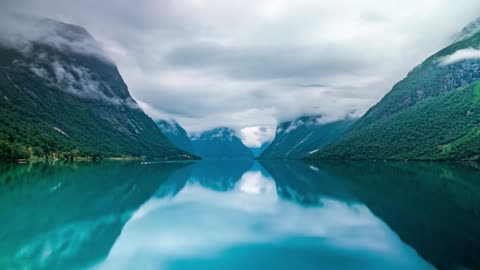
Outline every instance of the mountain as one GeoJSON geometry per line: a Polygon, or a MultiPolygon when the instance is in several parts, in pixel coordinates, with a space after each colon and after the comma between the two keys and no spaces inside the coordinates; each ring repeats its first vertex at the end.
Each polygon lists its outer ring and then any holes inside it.
{"type": "Polygon", "coordinates": [[[406,78],[396,84],[387,95],[352,126],[351,130],[335,143],[308,157],[314,159],[364,159],[373,160],[378,159],[401,160],[478,160],[480,156],[480,90],[479,86],[480,72],[480,58],[478,57],[480,44],[480,29],[474,27],[478,32],[464,31],[469,34],[458,41],[433,55],[411,71],[406,78]]]}
{"type": "Polygon", "coordinates": [[[156,122],[157,126],[159,127],[162,132],[169,140],[172,143],[178,148],[189,153],[194,153],[193,145],[189,136],[185,129],[174,120],[166,121],[168,120],[161,120],[156,122]]]}
{"type": "Polygon", "coordinates": [[[156,123],[165,136],[177,147],[187,152],[192,153],[206,159],[253,159],[253,155],[251,149],[247,148],[232,129],[226,128],[218,128],[204,132],[198,136],[190,138],[186,130],[175,121],[173,120],[168,121],[164,120],[161,120],[156,123]]]}
{"type": "Polygon", "coordinates": [[[250,151],[253,153],[254,157],[258,157],[269,147],[270,143],[271,142],[265,142],[259,147],[249,147],[250,151]]]}
{"type": "Polygon", "coordinates": [[[456,42],[461,41],[467,39],[471,37],[477,33],[480,32],[480,18],[478,18],[472,22],[463,28],[463,29],[457,37],[455,41],[456,42]]]}
{"type": "Polygon", "coordinates": [[[295,120],[281,123],[277,128],[275,138],[268,148],[259,156],[259,159],[300,159],[331,143],[340,136],[353,124],[355,120],[348,119],[324,124],[322,122],[322,116],[303,116],[295,120]]]}
{"type": "Polygon", "coordinates": [[[190,158],[190,156],[172,145],[152,120],[140,108],[130,95],[127,87],[114,63],[106,57],[93,37],[82,27],[51,20],[27,18],[21,22],[22,26],[14,29],[29,29],[5,34],[0,37],[0,159],[9,159],[28,158],[33,156],[65,158],[82,157],[117,157],[126,156],[176,159],[181,158],[190,158]]]}
{"type": "Polygon", "coordinates": [[[253,155],[249,148],[245,146],[238,136],[236,134],[234,130],[227,128],[217,128],[204,132],[196,137],[192,138],[192,141],[194,149],[194,154],[204,159],[254,159],[253,155]]]}

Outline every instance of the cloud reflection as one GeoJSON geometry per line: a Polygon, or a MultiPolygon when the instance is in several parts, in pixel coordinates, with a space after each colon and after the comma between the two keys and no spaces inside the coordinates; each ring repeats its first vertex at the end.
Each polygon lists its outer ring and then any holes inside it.
{"type": "Polygon", "coordinates": [[[191,181],[173,197],[153,198],[142,206],[124,228],[105,261],[96,267],[100,269],[184,269],[189,262],[195,263],[197,269],[207,261],[208,268],[216,265],[223,269],[237,268],[249,261],[258,261],[252,267],[261,269],[261,259],[269,258],[267,253],[274,251],[281,255],[274,258],[281,268],[290,269],[288,262],[297,259],[292,257],[298,251],[306,267],[309,262],[340,269],[344,266],[345,260],[359,263],[354,269],[433,269],[416,254],[414,250],[404,244],[393,231],[379,219],[362,203],[348,203],[331,198],[319,198],[321,204],[308,207],[300,205],[293,201],[285,200],[277,195],[275,179],[265,175],[259,170],[251,170],[244,173],[233,189],[222,191],[215,190],[191,181]]]}

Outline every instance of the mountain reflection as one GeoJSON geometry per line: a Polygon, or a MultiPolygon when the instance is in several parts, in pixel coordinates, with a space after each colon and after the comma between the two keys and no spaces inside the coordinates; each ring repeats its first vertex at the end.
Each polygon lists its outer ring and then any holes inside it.
{"type": "MultiPolygon", "coordinates": [[[[161,186],[156,196],[141,206],[127,223],[105,261],[97,266],[97,269],[261,269],[267,268],[286,269],[398,269],[434,269],[421,258],[363,204],[347,194],[345,190],[334,182],[333,178],[319,179],[318,171],[303,163],[273,163],[266,165],[271,171],[265,169],[257,163],[250,168],[244,167],[231,177],[221,173],[222,177],[216,177],[215,168],[223,167],[219,164],[199,162],[175,174],[161,186]]],[[[232,172],[235,163],[230,163],[228,172],[232,172]]]]}
{"type": "Polygon", "coordinates": [[[8,164],[0,166],[0,217],[2,221],[2,230],[0,230],[0,269],[81,269],[91,266],[105,257],[132,213],[150,197],[171,172],[183,166],[179,164],[144,166],[134,163],[106,162],[107,163],[84,164],[50,165],[41,163],[33,164],[8,164]]]}
{"type": "Polygon", "coordinates": [[[479,168],[457,164],[358,162],[305,162],[202,161],[193,163],[166,163],[110,162],[69,165],[13,164],[0,166],[0,194],[2,229],[0,233],[0,269],[298,269],[479,269],[480,231],[480,195],[479,168]]]}
{"type": "Polygon", "coordinates": [[[416,163],[392,162],[319,162],[310,164],[320,171],[328,172],[353,195],[363,202],[370,210],[387,224],[408,244],[415,248],[419,254],[439,269],[480,269],[480,169],[477,164],[449,164],[420,162],[416,163]]]}
{"type": "Polygon", "coordinates": [[[177,171],[168,179],[166,183],[162,185],[156,193],[155,197],[173,196],[181,190],[188,182],[192,183],[196,183],[205,187],[220,191],[224,191],[233,188],[245,172],[251,168],[254,162],[253,160],[245,160],[231,161],[221,160],[217,161],[207,160],[205,161],[197,162],[177,171]]]}

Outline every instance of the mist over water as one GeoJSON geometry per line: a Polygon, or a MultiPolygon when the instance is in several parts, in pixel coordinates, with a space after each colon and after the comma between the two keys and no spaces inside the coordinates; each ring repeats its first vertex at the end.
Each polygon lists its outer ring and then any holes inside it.
{"type": "Polygon", "coordinates": [[[0,171],[0,215],[3,225],[0,236],[0,268],[5,269],[296,269],[460,269],[475,269],[479,262],[475,255],[480,238],[479,197],[478,168],[460,165],[389,163],[326,163],[225,161],[203,161],[194,163],[164,163],[116,162],[55,166],[41,164],[4,166],[0,171]]]}

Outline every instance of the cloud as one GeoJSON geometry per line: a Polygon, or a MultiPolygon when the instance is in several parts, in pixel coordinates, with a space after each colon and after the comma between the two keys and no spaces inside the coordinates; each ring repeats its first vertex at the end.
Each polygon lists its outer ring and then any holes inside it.
{"type": "Polygon", "coordinates": [[[252,126],[250,127],[246,127],[241,129],[239,133],[240,137],[245,145],[248,147],[259,147],[266,142],[272,141],[275,135],[275,129],[271,127],[256,126],[252,126]]]}
{"type": "Polygon", "coordinates": [[[222,46],[215,44],[189,44],[189,46],[177,48],[167,54],[166,59],[168,64],[182,68],[195,68],[208,69],[232,78],[240,80],[268,80],[279,79],[283,80],[292,78],[296,79],[301,78],[308,80],[313,77],[342,73],[361,74],[361,67],[367,64],[368,60],[363,58],[363,54],[353,52],[345,48],[313,48],[298,45],[278,46],[270,44],[264,47],[260,46],[222,46]]]}
{"type": "MultiPolygon", "coordinates": [[[[114,59],[134,98],[150,106],[147,113],[154,118],[166,117],[175,119],[190,132],[198,132],[218,126],[227,126],[239,131],[245,128],[266,127],[274,129],[276,124],[303,115],[324,115],[326,119],[340,119],[354,110],[359,116],[379,100],[416,65],[438,50],[451,43],[463,27],[478,17],[480,2],[476,0],[434,0],[418,1],[414,0],[394,1],[372,0],[359,1],[343,0],[328,1],[306,0],[293,1],[285,0],[204,0],[168,0],[110,1],[19,0],[6,3],[5,8],[82,25],[92,34],[112,60],[114,59]]],[[[243,141],[257,141],[245,137],[243,141]]]]}
{"type": "MultiPolygon", "coordinates": [[[[192,261],[205,261],[217,267],[210,268],[239,268],[237,258],[219,258],[219,255],[229,254],[240,255],[240,259],[251,259],[245,265],[251,265],[265,262],[266,267],[272,263],[265,259],[265,255],[270,255],[272,250],[284,250],[286,246],[294,246],[296,250],[305,251],[300,260],[313,259],[324,261],[328,269],[345,269],[345,260],[356,262],[356,266],[361,269],[367,269],[381,261],[384,269],[432,269],[410,246],[404,243],[382,220],[377,217],[363,204],[356,202],[347,203],[333,199],[318,197],[318,205],[305,207],[279,197],[276,184],[272,178],[264,175],[259,171],[247,171],[232,189],[226,192],[219,192],[203,187],[192,177],[181,191],[175,197],[157,198],[151,199],[141,206],[123,228],[104,261],[95,266],[94,269],[130,269],[134,268],[145,269],[155,267],[164,269],[173,268],[179,265],[191,265],[192,261]],[[264,245],[268,246],[267,253],[263,253],[264,245]]],[[[297,268],[309,268],[307,263],[297,268]]]]}
{"type": "Polygon", "coordinates": [[[74,25],[62,23],[45,18],[36,17],[31,15],[16,14],[4,10],[0,12],[0,45],[20,51],[26,56],[31,56],[32,50],[34,44],[42,44],[50,46],[62,51],[68,51],[86,55],[93,56],[107,63],[112,64],[113,62],[97,42],[84,28],[74,25]]]}
{"type": "Polygon", "coordinates": [[[467,49],[463,49],[459,50],[452,54],[444,57],[440,59],[440,64],[445,66],[446,65],[454,64],[462,61],[469,60],[480,60],[480,50],[472,48],[465,48],[467,49]]]}
{"type": "Polygon", "coordinates": [[[28,63],[17,59],[12,63],[19,68],[24,68],[28,70],[50,87],[58,88],[56,89],[84,99],[99,100],[117,106],[128,106],[134,109],[140,108],[131,97],[121,98],[115,95],[113,89],[93,72],[88,68],[84,66],[78,66],[69,62],[67,64],[55,56],[48,56],[45,52],[35,56],[30,57],[28,63]]]}

